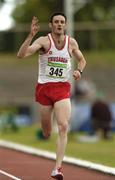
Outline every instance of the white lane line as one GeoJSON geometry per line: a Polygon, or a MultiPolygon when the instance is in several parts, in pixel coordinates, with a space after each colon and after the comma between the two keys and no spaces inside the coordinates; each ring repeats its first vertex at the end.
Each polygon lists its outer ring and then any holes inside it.
{"type": "Polygon", "coordinates": [[[22,180],[18,178],[2,170],[0,170],[0,173],[13,179],[14,180],[22,180]]]}

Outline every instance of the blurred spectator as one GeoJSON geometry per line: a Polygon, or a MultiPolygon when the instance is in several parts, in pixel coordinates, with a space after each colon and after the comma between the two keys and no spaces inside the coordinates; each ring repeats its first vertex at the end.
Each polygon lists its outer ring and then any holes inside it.
{"type": "Polygon", "coordinates": [[[1,115],[0,113],[0,132],[5,132],[9,130],[9,129],[15,132],[19,131],[18,130],[18,127],[15,121],[15,116],[13,112],[9,111],[4,111],[4,113],[3,111],[1,115]]]}
{"type": "Polygon", "coordinates": [[[77,132],[84,129],[84,131],[88,131],[88,135],[86,135],[78,136],[78,140],[84,142],[95,142],[99,140],[100,138],[109,139],[112,137],[111,133],[112,129],[111,124],[112,126],[112,113],[109,108],[109,105],[105,102],[103,98],[103,94],[97,93],[97,91],[93,82],[89,80],[88,81],[83,79],[76,83],[74,93],[72,97],[72,115],[70,127],[70,132],[77,132]],[[92,102],[93,99],[93,104],[92,102]]]}
{"type": "Polygon", "coordinates": [[[90,118],[90,104],[88,102],[90,98],[91,100],[93,96],[94,97],[96,93],[96,89],[94,84],[93,82],[89,80],[82,79],[78,81],[77,81],[74,87],[75,87],[74,92],[72,98],[72,113],[70,127],[70,131],[73,132],[78,131],[82,125],[82,124],[87,123],[87,122],[90,118]]]}
{"type": "Polygon", "coordinates": [[[96,88],[93,82],[90,80],[80,79],[82,80],[77,81],[75,85],[74,96],[78,98],[78,97],[81,98],[86,98],[84,97],[90,98],[94,97],[96,93],[96,88]]]}
{"type": "Polygon", "coordinates": [[[92,105],[91,112],[91,116],[92,120],[91,123],[93,131],[91,134],[97,134],[95,133],[99,130],[101,130],[102,134],[102,137],[105,139],[110,139],[111,137],[111,130],[112,116],[110,111],[109,106],[107,103],[100,99],[97,99],[92,105]]]}
{"type": "Polygon", "coordinates": [[[78,102],[72,101],[72,113],[70,125],[70,132],[77,132],[84,129],[81,128],[84,126],[85,126],[85,130],[89,130],[89,124],[88,122],[90,118],[90,113],[91,109],[90,111],[91,107],[90,104],[86,102],[78,102]]]}

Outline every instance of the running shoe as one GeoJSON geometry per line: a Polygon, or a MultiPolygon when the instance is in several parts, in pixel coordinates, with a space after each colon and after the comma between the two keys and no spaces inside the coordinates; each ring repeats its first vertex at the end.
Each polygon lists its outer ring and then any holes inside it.
{"type": "Polygon", "coordinates": [[[61,172],[61,168],[59,168],[57,169],[52,171],[51,176],[53,178],[59,180],[63,180],[63,173],[61,172]]]}

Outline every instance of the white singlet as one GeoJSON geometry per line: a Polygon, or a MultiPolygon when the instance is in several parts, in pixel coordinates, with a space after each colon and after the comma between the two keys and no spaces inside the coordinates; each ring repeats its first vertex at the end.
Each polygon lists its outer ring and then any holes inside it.
{"type": "Polygon", "coordinates": [[[68,81],[70,77],[71,65],[71,61],[70,55],[68,51],[69,42],[69,38],[66,34],[65,37],[65,41],[64,45],[62,49],[57,49],[54,42],[52,37],[51,34],[48,34],[48,37],[50,41],[50,47],[48,51],[46,53],[39,55],[39,66],[38,81],[39,83],[56,82],[64,82],[68,81]]]}

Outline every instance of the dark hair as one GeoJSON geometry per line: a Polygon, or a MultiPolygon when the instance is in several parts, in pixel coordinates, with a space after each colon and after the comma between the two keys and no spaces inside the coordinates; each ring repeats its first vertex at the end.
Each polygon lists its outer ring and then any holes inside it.
{"type": "Polygon", "coordinates": [[[60,15],[64,17],[66,22],[67,20],[67,18],[65,14],[61,12],[55,12],[57,13],[53,13],[50,18],[50,22],[52,23],[54,16],[56,16],[60,15]]]}

